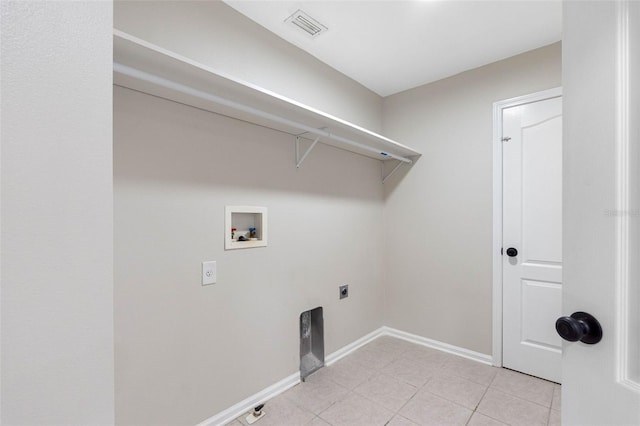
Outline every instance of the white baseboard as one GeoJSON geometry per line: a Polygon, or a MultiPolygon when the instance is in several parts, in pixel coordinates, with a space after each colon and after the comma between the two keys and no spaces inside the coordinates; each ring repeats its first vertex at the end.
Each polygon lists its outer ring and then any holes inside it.
{"type": "Polygon", "coordinates": [[[384,334],[384,330],[385,326],[378,329],[347,345],[340,349],[325,357],[325,365],[329,366],[363,346],[381,336],[384,334]]]}
{"type": "Polygon", "coordinates": [[[248,412],[258,405],[276,396],[294,386],[300,382],[300,374],[297,372],[253,395],[238,403],[198,424],[197,426],[222,426],[232,421],[243,414],[248,412]]]}
{"type": "MultiPolygon", "coordinates": [[[[249,412],[256,406],[282,393],[300,382],[300,374],[297,372],[255,394],[219,413],[201,422],[196,426],[221,426],[232,421],[243,414],[249,412]]],[[[325,357],[325,365],[329,366],[344,357],[378,337],[383,335],[383,327],[376,330],[341,348],[325,357]]]]}
{"type": "MultiPolygon", "coordinates": [[[[388,327],[384,326],[341,348],[325,357],[325,365],[329,366],[363,346],[381,336],[390,336],[459,356],[488,365],[492,365],[492,357],[488,355],[434,340],[388,327]]],[[[280,381],[196,425],[199,426],[222,426],[232,421],[243,414],[248,412],[258,405],[282,393],[300,382],[300,373],[296,372],[280,381]]]]}
{"type": "Polygon", "coordinates": [[[493,361],[493,357],[492,356],[438,341],[385,326],[386,327],[382,327],[382,335],[387,335],[432,348],[445,352],[459,356],[488,365],[492,365],[493,361]]]}

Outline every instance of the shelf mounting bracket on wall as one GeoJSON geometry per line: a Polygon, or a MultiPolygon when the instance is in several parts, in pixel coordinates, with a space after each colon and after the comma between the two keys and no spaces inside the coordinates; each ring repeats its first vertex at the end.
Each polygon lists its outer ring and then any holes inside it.
{"type": "Polygon", "coordinates": [[[382,162],[382,167],[381,165],[382,171],[382,182],[383,184],[405,163],[401,161],[398,161],[398,164],[386,175],[384,175],[384,162],[382,162]]]}
{"type": "Polygon", "coordinates": [[[317,136],[310,146],[304,153],[301,158],[300,155],[300,143],[301,135],[297,135],[296,138],[296,143],[295,147],[296,151],[296,168],[300,168],[302,163],[320,140],[320,136],[317,136]]]}
{"type": "MultiPolygon", "coordinates": [[[[304,135],[304,145],[309,146],[313,139],[319,136],[318,141],[357,154],[384,161],[395,160],[410,164],[421,155],[418,151],[371,131],[263,88],[229,75],[126,33],[114,29],[114,85],[120,86],[215,113],[286,133],[293,136],[304,135]]],[[[296,164],[299,168],[311,149],[303,154],[300,149],[296,158],[296,164]]]]}

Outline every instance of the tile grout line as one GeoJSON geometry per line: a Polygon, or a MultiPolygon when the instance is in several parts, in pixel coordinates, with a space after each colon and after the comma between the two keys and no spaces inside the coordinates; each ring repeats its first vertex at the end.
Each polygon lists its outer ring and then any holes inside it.
{"type": "MultiPolygon", "coordinates": [[[[486,386],[485,391],[484,391],[482,396],[478,401],[478,402],[475,407],[472,414],[467,423],[467,424],[470,422],[476,412],[477,413],[486,416],[493,419],[493,418],[482,413],[478,411],[478,409],[481,403],[485,397],[489,389],[490,389],[498,374],[498,370],[496,372],[486,386]]],[[[493,420],[500,421],[496,419],[495,419],[493,420]]]]}
{"type": "Polygon", "coordinates": [[[496,371],[496,373],[491,380],[487,386],[482,396],[478,402],[472,414],[467,422],[466,426],[471,420],[471,419],[476,412],[484,416],[488,417],[492,419],[500,422],[499,420],[478,411],[478,409],[481,403],[485,397],[488,391],[498,375],[496,371]]]}
{"type": "MultiPolygon", "coordinates": [[[[345,394],[341,397],[331,401],[329,405],[317,413],[299,404],[294,397],[286,397],[287,391],[282,395],[286,401],[306,413],[312,416],[307,424],[318,420],[332,426],[333,424],[321,416],[329,409],[347,398],[354,396],[365,400],[391,413],[390,417],[384,424],[388,425],[396,416],[412,422],[414,421],[402,415],[401,411],[412,401],[417,401],[416,397],[418,393],[423,392],[470,411],[471,414],[464,424],[469,425],[476,412],[501,423],[504,421],[496,419],[490,415],[478,411],[479,407],[485,399],[489,390],[512,397],[517,400],[538,406],[547,409],[546,418],[546,426],[550,424],[556,387],[554,386],[552,390],[551,400],[548,406],[511,393],[500,388],[493,388],[499,375],[500,368],[492,367],[498,370],[485,385],[455,372],[448,371],[449,376],[464,380],[477,385],[486,386],[479,400],[472,409],[426,388],[438,376],[437,371],[441,370],[453,361],[446,358],[439,367],[430,373],[426,381],[420,385],[416,385],[403,379],[402,372],[398,377],[384,370],[394,363],[404,359],[410,362],[413,361],[405,356],[413,349],[405,346],[404,350],[394,351],[392,343],[387,347],[383,344],[376,347],[371,347],[369,350],[384,353],[384,358],[389,361],[374,368],[369,367],[365,361],[354,360],[358,366],[370,370],[371,375],[360,383],[356,380],[351,380],[347,375],[342,378],[357,384],[350,386],[345,386],[337,382],[333,375],[327,374],[318,380],[327,380],[334,385],[346,390],[345,394]],[[380,376],[384,376],[404,385],[410,386],[416,391],[396,409],[390,409],[367,396],[357,391],[358,388],[380,376]]],[[[420,370],[420,374],[414,374],[415,378],[422,377],[424,370],[420,370]]],[[[518,372],[514,372],[526,376],[535,377],[518,372]]],[[[421,360],[412,360],[417,364],[421,360]]],[[[327,366],[327,373],[331,366],[327,366]]],[[[244,424],[240,419],[239,424],[244,424]]],[[[514,371],[508,369],[504,371],[514,371]]],[[[300,382],[297,386],[302,386],[300,382]]]]}
{"type": "Polygon", "coordinates": [[[528,402],[543,408],[547,409],[551,409],[552,401],[549,406],[544,405],[540,403],[526,398],[511,394],[506,391],[499,389],[493,388],[493,390],[510,396],[518,399],[522,401],[528,402]]]}
{"type": "MultiPolygon", "coordinates": [[[[365,383],[369,382],[380,375],[384,375],[387,377],[397,380],[402,383],[411,386],[417,390],[412,395],[408,400],[403,403],[401,407],[394,411],[391,410],[383,406],[381,407],[389,410],[392,414],[391,418],[385,422],[385,426],[389,424],[392,421],[394,417],[399,416],[405,418],[399,413],[415,396],[419,392],[421,388],[405,381],[397,378],[385,373],[383,370],[390,365],[403,358],[403,355],[410,351],[410,349],[406,349],[394,355],[386,351],[382,348],[375,348],[378,350],[385,352],[394,358],[384,365],[377,368],[370,378],[355,386],[355,387],[349,391],[359,396],[376,405],[380,405],[378,402],[374,401],[368,397],[357,392],[356,389],[365,383]]],[[[365,367],[365,365],[359,364],[365,367]]]]}
{"type": "MultiPolygon", "coordinates": [[[[433,375],[431,375],[421,387],[415,386],[416,390],[416,391],[399,409],[395,412],[393,417],[386,423],[388,424],[396,415],[401,417],[403,418],[407,418],[400,414],[400,411],[412,401],[420,391],[424,389],[429,382],[433,379],[433,375]]],[[[411,350],[409,349],[408,349],[401,354],[403,355],[411,350]]],[[[406,383],[412,386],[411,384],[403,381],[401,382],[406,383]]],[[[413,424],[413,420],[408,420],[411,421],[413,424]]],[[[444,362],[443,365],[445,364],[444,362]]]]}
{"type": "Polygon", "coordinates": [[[377,405],[379,404],[367,397],[356,392],[355,389],[365,383],[372,380],[377,375],[384,375],[391,378],[399,381],[404,384],[414,387],[416,391],[400,408],[395,411],[390,410],[392,414],[391,418],[385,422],[385,426],[391,422],[395,416],[400,416],[400,411],[408,402],[412,400],[420,389],[418,387],[404,381],[396,378],[385,373],[382,370],[396,361],[401,359],[404,354],[410,350],[405,350],[397,355],[398,356],[393,360],[384,366],[378,368],[372,377],[357,386],[352,390],[360,396],[377,405]]]}

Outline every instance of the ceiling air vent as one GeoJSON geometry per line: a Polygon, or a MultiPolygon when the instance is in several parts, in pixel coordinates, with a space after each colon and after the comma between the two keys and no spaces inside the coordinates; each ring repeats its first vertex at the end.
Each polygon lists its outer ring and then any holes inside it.
{"type": "Polygon", "coordinates": [[[289,23],[304,31],[306,33],[312,37],[315,37],[324,32],[328,30],[328,28],[310,16],[302,10],[298,10],[284,21],[289,23]]]}

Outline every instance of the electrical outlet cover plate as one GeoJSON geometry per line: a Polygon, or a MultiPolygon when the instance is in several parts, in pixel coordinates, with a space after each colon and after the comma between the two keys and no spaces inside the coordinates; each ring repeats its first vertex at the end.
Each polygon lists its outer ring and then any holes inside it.
{"type": "Polygon", "coordinates": [[[340,295],[340,299],[346,298],[349,296],[348,291],[348,285],[344,285],[339,287],[340,295]]]}
{"type": "Polygon", "coordinates": [[[215,284],[217,279],[217,268],[216,261],[208,261],[206,262],[202,262],[202,286],[206,285],[215,284]]]}

